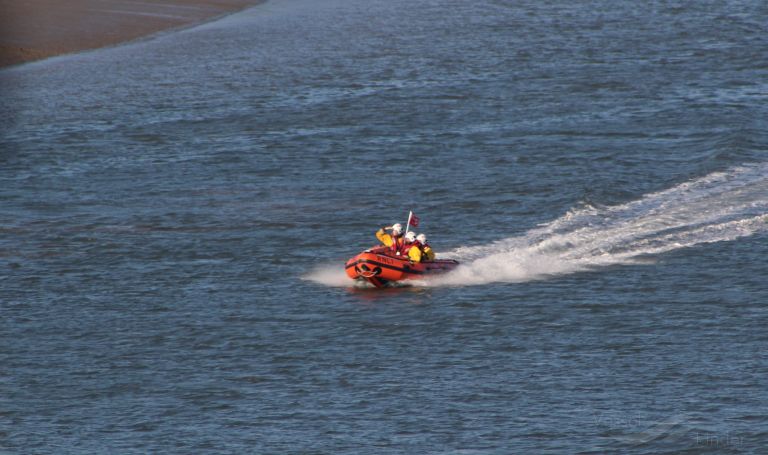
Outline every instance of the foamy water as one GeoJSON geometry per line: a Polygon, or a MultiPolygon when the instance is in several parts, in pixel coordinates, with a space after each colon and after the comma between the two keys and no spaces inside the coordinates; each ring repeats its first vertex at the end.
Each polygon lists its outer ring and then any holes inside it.
{"type": "Polygon", "coordinates": [[[495,282],[520,282],[607,266],[632,263],[678,249],[708,243],[733,240],[768,229],[768,165],[762,164],[740,167],[724,172],[717,172],[622,205],[598,208],[591,206],[575,209],[551,223],[528,232],[525,236],[509,238],[487,245],[459,248],[445,255],[464,263],[452,273],[424,283],[433,286],[456,285],[474,285],[495,282]]]}
{"type": "MultiPolygon", "coordinates": [[[[496,282],[523,282],[609,266],[651,261],[657,256],[671,251],[708,243],[730,241],[768,230],[768,163],[759,163],[710,174],[622,205],[602,207],[586,206],[573,209],[558,219],[530,231],[523,236],[505,238],[486,245],[460,247],[440,256],[456,259],[463,264],[447,275],[412,282],[420,286],[455,286],[478,285],[496,282]]],[[[304,278],[329,286],[350,286],[342,266],[325,265],[313,270],[304,278]]]]}
{"type": "Polygon", "coordinates": [[[302,277],[303,279],[328,286],[339,287],[348,287],[354,283],[346,274],[343,266],[336,263],[329,263],[317,266],[309,273],[302,277]]]}

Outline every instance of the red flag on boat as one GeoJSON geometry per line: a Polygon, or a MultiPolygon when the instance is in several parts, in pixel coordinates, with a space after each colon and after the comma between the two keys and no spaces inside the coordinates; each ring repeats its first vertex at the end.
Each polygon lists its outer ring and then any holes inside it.
{"type": "Polygon", "coordinates": [[[419,222],[419,218],[415,215],[411,213],[411,215],[409,218],[409,225],[414,227],[418,227],[419,222]]]}

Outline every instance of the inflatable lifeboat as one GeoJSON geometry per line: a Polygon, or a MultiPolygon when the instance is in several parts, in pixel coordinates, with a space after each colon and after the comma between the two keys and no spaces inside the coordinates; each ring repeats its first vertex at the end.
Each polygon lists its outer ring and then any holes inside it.
{"type": "Polygon", "coordinates": [[[402,281],[416,279],[423,279],[433,275],[445,273],[454,269],[459,263],[454,260],[446,260],[424,261],[417,263],[410,261],[408,257],[394,254],[390,247],[383,246],[364,251],[346,262],[345,269],[347,275],[352,279],[366,281],[380,288],[402,281]]]}

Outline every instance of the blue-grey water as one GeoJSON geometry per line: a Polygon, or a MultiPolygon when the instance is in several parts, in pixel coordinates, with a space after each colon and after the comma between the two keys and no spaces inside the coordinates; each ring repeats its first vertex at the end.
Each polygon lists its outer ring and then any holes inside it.
{"type": "Polygon", "coordinates": [[[5,69],[0,77],[0,453],[409,453],[765,453],[768,435],[768,6],[759,0],[678,1],[346,0],[274,0],[222,20],[131,44],[5,69]],[[439,256],[459,258],[462,268],[436,281],[381,291],[352,286],[343,275],[343,261],[375,243],[374,232],[414,210],[439,256]]]}

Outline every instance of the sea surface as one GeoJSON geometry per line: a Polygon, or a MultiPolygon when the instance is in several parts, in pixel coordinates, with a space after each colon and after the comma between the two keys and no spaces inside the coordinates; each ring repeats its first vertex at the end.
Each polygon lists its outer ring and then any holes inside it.
{"type": "Polygon", "coordinates": [[[765,453],[768,442],[768,4],[758,0],[648,1],[414,0],[273,0],[224,19],[108,49],[66,56],[0,70],[0,454],[206,453],[443,454],[765,453]],[[343,261],[376,243],[375,230],[405,220],[413,210],[439,256],[457,258],[463,265],[452,274],[408,287],[378,290],[356,285],[344,276],[343,261]]]}

